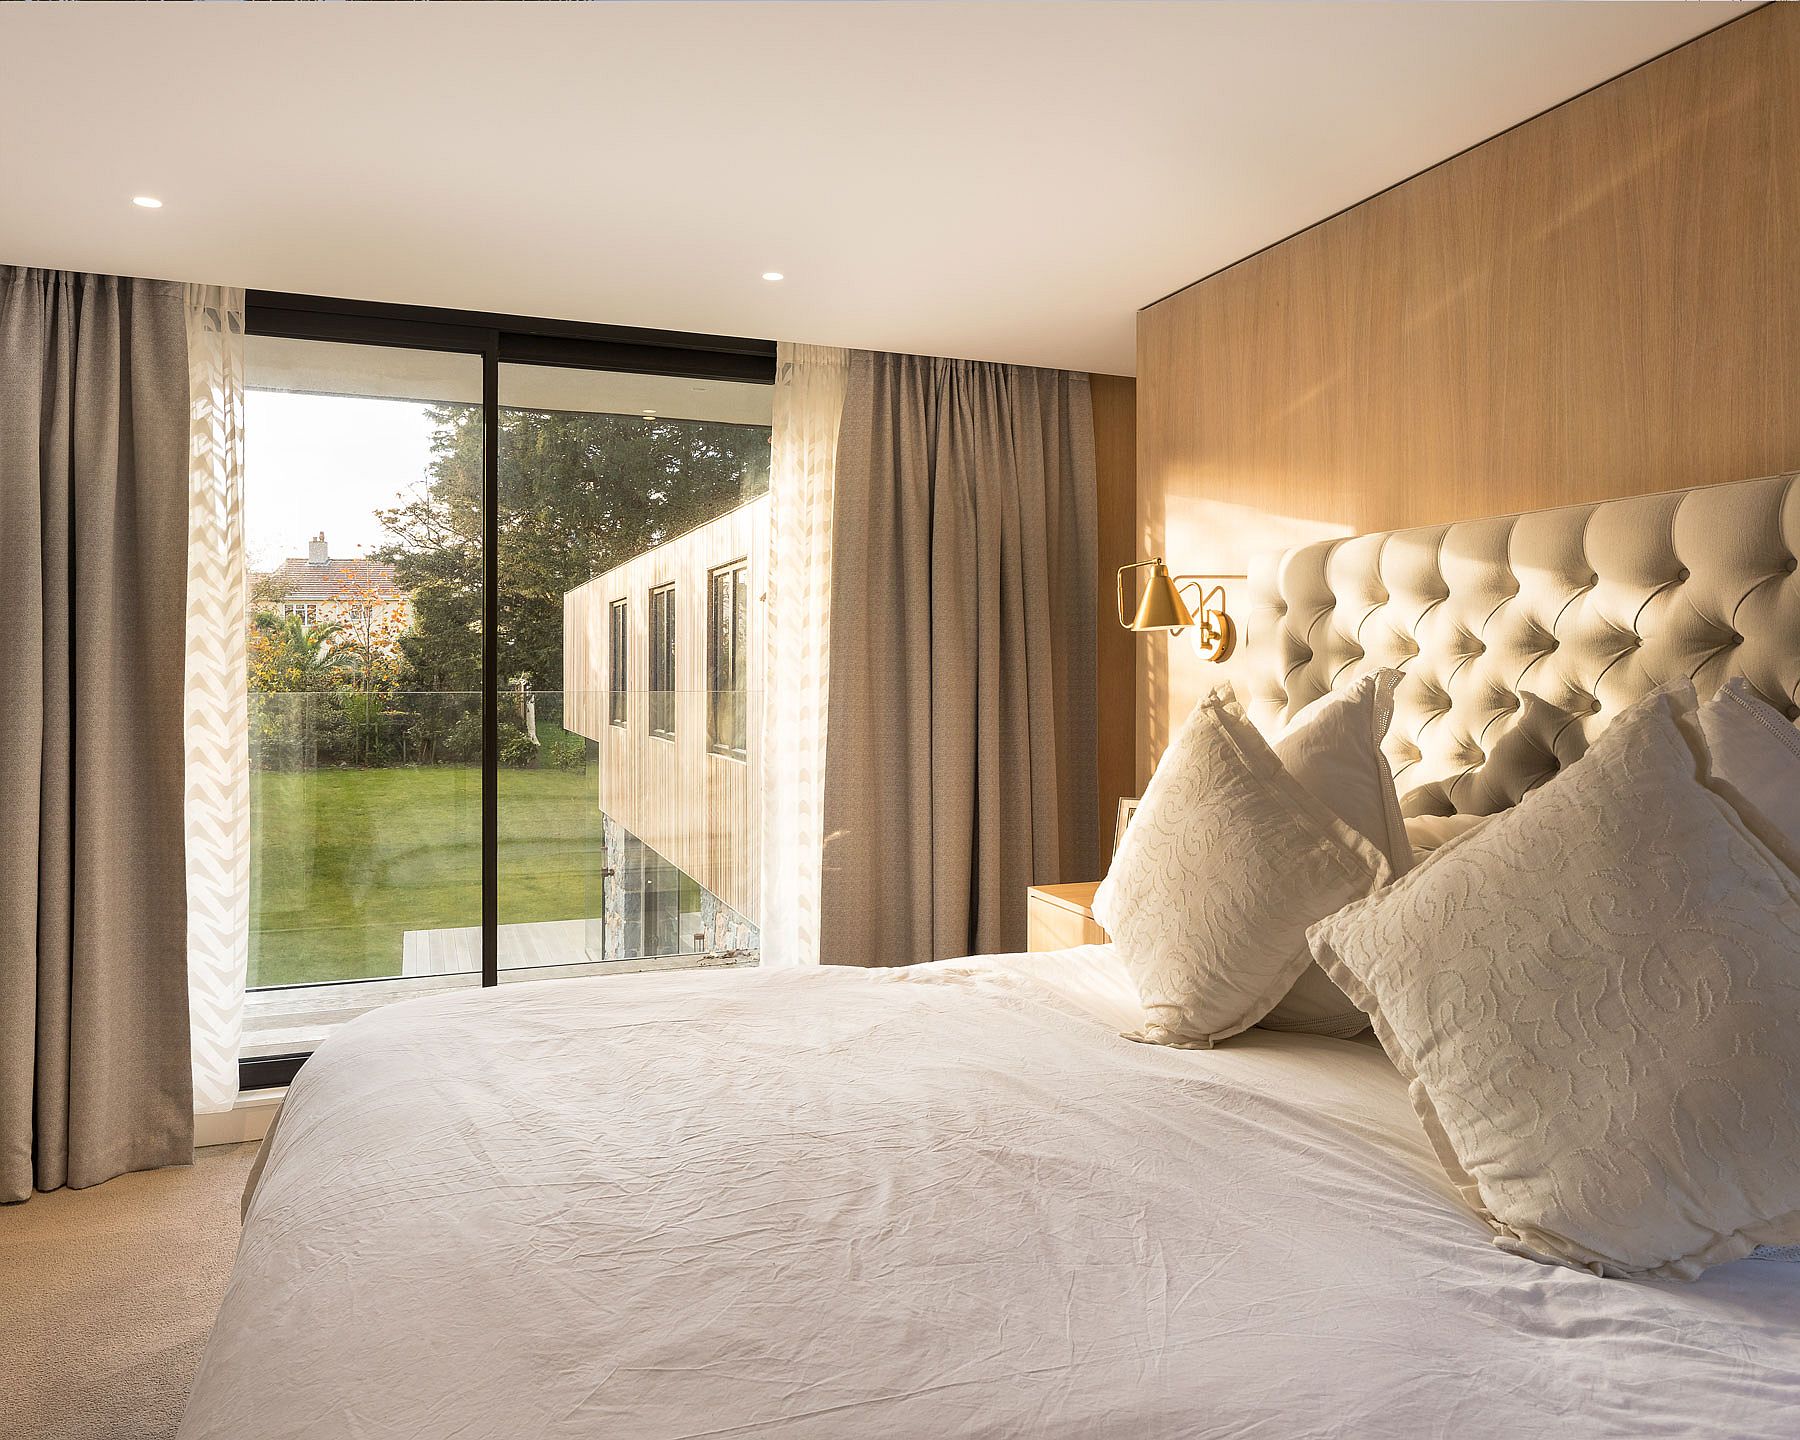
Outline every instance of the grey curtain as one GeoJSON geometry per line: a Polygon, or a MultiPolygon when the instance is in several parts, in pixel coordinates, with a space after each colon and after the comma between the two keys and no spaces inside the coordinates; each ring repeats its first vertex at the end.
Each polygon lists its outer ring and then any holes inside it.
{"type": "Polygon", "coordinates": [[[852,356],[837,453],[820,955],[823,962],[884,966],[1024,947],[1027,885],[1096,875],[1096,500],[1090,392],[1086,375],[861,351],[852,356]]]}
{"type": "Polygon", "coordinates": [[[26,1199],[35,1189],[91,1185],[123,1172],[192,1160],[192,1116],[187,987],[183,804],[183,700],[189,428],[185,316],[179,284],[0,267],[0,775],[0,1202],[26,1199]]]}

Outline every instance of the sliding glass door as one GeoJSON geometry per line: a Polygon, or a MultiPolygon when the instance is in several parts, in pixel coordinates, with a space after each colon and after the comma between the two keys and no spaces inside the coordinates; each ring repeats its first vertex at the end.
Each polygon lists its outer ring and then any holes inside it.
{"type": "Polygon", "coordinates": [[[508,363],[500,367],[498,574],[501,697],[498,963],[503,979],[679,965],[753,963],[757,952],[755,846],[760,775],[756,753],[734,729],[720,743],[716,717],[750,713],[752,620],[760,642],[761,594],[750,600],[750,572],[760,579],[766,542],[771,390],[766,384],[508,363]],[[720,591],[712,578],[735,574],[736,590],[720,591]],[[723,634],[727,668],[717,668],[717,631],[723,634]]]}
{"type": "Polygon", "coordinates": [[[770,344],[251,293],[247,309],[246,504],[252,807],[251,954],[243,1071],[246,1084],[280,1084],[336,1023],[390,1000],[462,986],[678,965],[755,963],[758,953],[761,656],[773,352],[770,344]]]}
{"type": "Polygon", "coordinates": [[[246,431],[247,677],[251,771],[249,992],[244,1053],[253,1056],[309,1048],[337,1022],[402,995],[479,983],[481,970],[482,560],[482,455],[458,441],[482,416],[482,373],[478,356],[253,335],[247,341],[246,431]]]}

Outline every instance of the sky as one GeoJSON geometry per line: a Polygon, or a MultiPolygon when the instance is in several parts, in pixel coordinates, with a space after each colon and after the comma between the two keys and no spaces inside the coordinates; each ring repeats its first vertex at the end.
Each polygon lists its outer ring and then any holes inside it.
{"type": "Polygon", "coordinates": [[[416,402],[249,389],[245,401],[245,514],[247,555],[252,572],[267,572],[289,557],[306,557],[308,540],[323,529],[333,558],[355,558],[389,538],[375,513],[410,495],[426,481],[433,427],[426,406],[416,402]]]}

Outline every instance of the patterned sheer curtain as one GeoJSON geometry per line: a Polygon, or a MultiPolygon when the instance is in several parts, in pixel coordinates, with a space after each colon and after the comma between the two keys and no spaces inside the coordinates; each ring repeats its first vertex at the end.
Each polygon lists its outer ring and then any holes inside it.
{"type": "Polygon", "coordinates": [[[248,956],[249,846],[243,502],[244,323],[242,290],[189,284],[185,289],[189,371],[189,527],[184,708],[186,765],[185,816],[187,870],[189,999],[195,1112],[229,1111],[238,1096],[238,1065],[248,956]]]}
{"type": "Polygon", "coordinates": [[[770,547],[766,609],[767,657],[764,703],[762,962],[766,967],[818,964],[825,744],[826,740],[832,558],[832,519],[838,435],[850,354],[838,348],[779,344],[773,412],[770,547]]]}

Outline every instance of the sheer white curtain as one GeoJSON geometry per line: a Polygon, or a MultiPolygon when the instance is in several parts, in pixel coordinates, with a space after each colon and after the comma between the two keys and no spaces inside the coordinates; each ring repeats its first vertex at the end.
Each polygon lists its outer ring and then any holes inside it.
{"type": "Polygon", "coordinates": [[[184,708],[186,759],[185,811],[188,913],[188,964],[195,1112],[228,1111],[238,1095],[238,1064],[248,956],[249,850],[243,503],[244,335],[242,290],[188,284],[186,294],[190,418],[188,571],[184,708]]]}
{"type": "Polygon", "coordinates": [[[847,350],[782,343],[779,347],[773,414],[764,715],[763,871],[761,945],[764,966],[818,964],[820,878],[829,660],[833,496],[838,434],[849,363],[847,350]]]}

